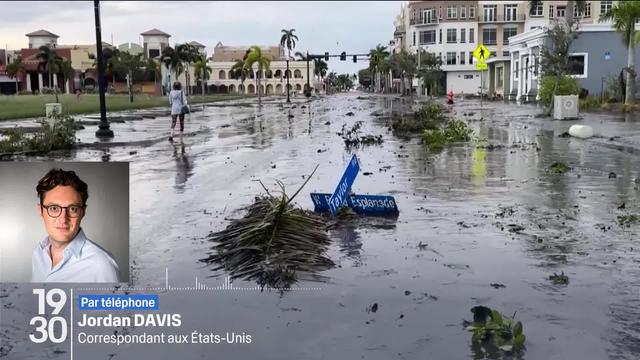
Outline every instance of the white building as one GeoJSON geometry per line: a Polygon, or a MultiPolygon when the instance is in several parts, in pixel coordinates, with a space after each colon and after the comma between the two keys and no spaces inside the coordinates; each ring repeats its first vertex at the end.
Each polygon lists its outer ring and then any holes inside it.
{"type": "MultiPolygon", "coordinates": [[[[230,70],[237,61],[242,59],[249,48],[248,46],[226,46],[219,42],[215,47],[209,65],[212,69],[212,74],[207,83],[211,92],[219,93],[257,94],[258,86],[256,79],[258,75],[257,69],[255,65],[252,73],[243,81],[230,70]]],[[[260,88],[261,94],[270,95],[286,95],[287,77],[286,70],[287,66],[284,50],[281,46],[260,46],[263,54],[271,60],[269,70],[263,72],[260,78],[260,88]]],[[[289,84],[292,96],[303,93],[307,80],[307,62],[289,60],[289,84]]],[[[323,90],[322,85],[319,81],[314,80],[314,62],[309,60],[309,83],[312,89],[323,90]]]]}

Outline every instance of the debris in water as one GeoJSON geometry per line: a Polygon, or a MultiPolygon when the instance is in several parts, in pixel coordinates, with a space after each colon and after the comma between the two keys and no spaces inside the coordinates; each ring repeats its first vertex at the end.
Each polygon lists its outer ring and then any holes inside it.
{"type": "Polygon", "coordinates": [[[571,169],[568,166],[562,162],[555,162],[550,166],[550,170],[552,173],[560,175],[563,174],[569,170],[571,169]]]}
{"type": "Polygon", "coordinates": [[[348,116],[352,116],[356,115],[352,112],[349,112],[344,115],[348,116]]]}
{"type": "Polygon", "coordinates": [[[378,304],[376,303],[374,303],[374,304],[366,309],[367,313],[373,312],[371,313],[373,313],[377,312],[378,308],[378,304]]]}
{"type": "Polygon", "coordinates": [[[618,175],[614,172],[610,172],[608,176],[609,179],[613,179],[611,178],[615,179],[617,176],[618,175]]]}
{"type": "Polygon", "coordinates": [[[562,274],[556,274],[554,271],[554,274],[549,276],[549,280],[550,280],[555,284],[560,284],[565,285],[569,283],[569,277],[564,274],[564,272],[560,273],[562,274]]]}
{"type": "Polygon", "coordinates": [[[506,285],[498,283],[491,283],[490,286],[494,287],[496,289],[502,288],[506,288],[506,285]]]}

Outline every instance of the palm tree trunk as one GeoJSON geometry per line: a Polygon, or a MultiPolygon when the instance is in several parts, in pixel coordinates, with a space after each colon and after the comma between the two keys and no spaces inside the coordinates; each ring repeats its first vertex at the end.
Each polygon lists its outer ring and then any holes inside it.
{"type": "Polygon", "coordinates": [[[635,101],[635,78],[632,73],[633,70],[635,72],[635,50],[632,42],[635,36],[631,36],[628,45],[628,61],[627,68],[628,66],[627,74],[625,104],[633,104],[635,101]]]}
{"type": "Polygon", "coordinates": [[[202,92],[202,96],[204,96],[205,88],[205,70],[203,67],[202,72],[201,84],[202,92]]]}
{"type": "Polygon", "coordinates": [[[18,81],[17,76],[17,74],[15,79],[16,91],[16,95],[19,95],[18,81]]]}

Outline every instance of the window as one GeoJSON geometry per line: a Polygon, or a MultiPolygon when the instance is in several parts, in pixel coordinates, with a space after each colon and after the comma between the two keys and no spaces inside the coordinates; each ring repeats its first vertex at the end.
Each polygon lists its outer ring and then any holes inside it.
{"type": "Polygon", "coordinates": [[[464,19],[465,17],[466,19],[466,8],[467,10],[466,6],[461,6],[460,11],[460,18],[464,19]]]}
{"type": "Polygon", "coordinates": [[[423,9],[422,13],[421,14],[421,19],[420,23],[425,24],[429,24],[435,22],[434,15],[434,10],[432,9],[423,9]]]}
{"type": "Polygon", "coordinates": [[[473,79],[473,75],[464,75],[464,79],[473,79]]]}
{"type": "Polygon", "coordinates": [[[581,53],[579,54],[569,54],[569,64],[571,68],[569,74],[569,75],[573,75],[577,77],[587,77],[587,53],[581,53]]]}
{"type": "Polygon", "coordinates": [[[460,64],[463,65],[465,64],[465,52],[460,52],[460,64]]]}
{"type": "Polygon", "coordinates": [[[591,2],[585,2],[584,17],[591,17],[591,2]]]}
{"type": "Polygon", "coordinates": [[[415,46],[416,44],[416,34],[417,33],[413,32],[413,41],[412,45],[415,46]]]}
{"type": "Polygon", "coordinates": [[[482,38],[482,43],[486,45],[496,45],[497,42],[496,37],[496,30],[495,28],[493,29],[483,29],[482,38]]]}
{"type": "Polygon", "coordinates": [[[566,11],[566,6],[557,6],[556,11],[556,16],[559,17],[565,17],[566,11]]]}
{"type": "Polygon", "coordinates": [[[601,0],[600,5],[600,13],[601,15],[604,14],[610,10],[611,10],[612,6],[612,0],[601,0]]]}
{"type": "Polygon", "coordinates": [[[149,57],[151,58],[155,58],[159,56],[160,56],[160,50],[158,49],[149,49],[149,57]]]}
{"type": "Polygon", "coordinates": [[[420,45],[429,44],[435,44],[436,40],[436,37],[435,30],[430,30],[426,31],[422,31],[418,34],[420,34],[420,45]]]}
{"type": "Polygon", "coordinates": [[[517,34],[517,28],[504,28],[503,31],[503,44],[508,44],[509,42],[508,38],[517,34]]]}
{"type": "Polygon", "coordinates": [[[447,43],[455,43],[457,42],[456,33],[457,35],[457,30],[455,29],[447,29],[447,43]]]}
{"type": "Polygon", "coordinates": [[[536,5],[538,6],[530,8],[530,16],[535,17],[539,17],[543,16],[543,1],[541,1],[536,5]]]}
{"type": "Polygon", "coordinates": [[[549,18],[553,18],[554,16],[554,5],[549,5],[549,18]]]}
{"type": "Polygon", "coordinates": [[[474,6],[470,6],[469,9],[469,18],[471,19],[475,18],[475,8],[474,6]]]}
{"type": "Polygon", "coordinates": [[[504,5],[504,12],[505,20],[508,21],[516,21],[517,15],[517,5],[515,4],[506,4],[508,5],[504,5]]]}
{"type": "Polygon", "coordinates": [[[519,77],[519,61],[515,61],[514,72],[514,78],[516,81],[519,77]]]}
{"type": "Polygon", "coordinates": [[[454,52],[447,52],[446,55],[447,55],[446,62],[447,65],[456,65],[456,53],[454,52]]]}
{"type": "Polygon", "coordinates": [[[486,22],[496,22],[497,5],[484,5],[483,8],[483,20],[486,22]]]}
{"type": "Polygon", "coordinates": [[[442,18],[441,13],[441,7],[439,7],[438,10],[438,19],[441,19],[442,18]]]}
{"type": "Polygon", "coordinates": [[[496,68],[497,86],[498,87],[503,87],[503,67],[500,67],[496,68]]]}
{"type": "Polygon", "coordinates": [[[447,6],[447,18],[450,19],[456,19],[457,17],[457,7],[455,6],[447,6]]]}
{"type": "Polygon", "coordinates": [[[440,60],[441,62],[442,58],[442,53],[440,52],[438,52],[438,60],[440,60]]]}
{"type": "Polygon", "coordinates": [[[469,43],[473,43],[475,42],[474,37],[474,28],[470,28],[469,31],[469,43]]]}
{"type": "Polygon", "coordinates": [[[537,56],[534,56],[534,65],[532,78],[537,78],[538,72],[539,61],[537,56]]]}
{"type": "Polygon", "coordinates": [[[503,54],[501,55],[506,56],[508,57],[510,54],[510,52],[508,51],[503,51],[503,54]]]}
{"type": "Polygon", "coordinates": [[[473,52],[469,52],[469,59],[468,63],[471,64],[473,63],[473,52]]]}
{"type": "Polygon", "coordinates": [[[465,43],[466,41],[466,29],[462,28],[461,30],[460,28],[460,43],[465,43]]]}
{"type": "Polygon", "coordinates": [[[442,41],[442,29],[439,29],[439,42],[441,45],[442,41]]]}

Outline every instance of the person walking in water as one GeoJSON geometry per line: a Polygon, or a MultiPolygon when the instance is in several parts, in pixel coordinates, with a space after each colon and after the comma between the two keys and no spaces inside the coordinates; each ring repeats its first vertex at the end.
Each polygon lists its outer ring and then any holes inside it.
{"type": "Polygon", "coordinates": [[[174,82],[172,91],[169,94],[169,103],[171,107],[171,116],[172,120],[171,125],[171,131],[169,141],[173,142],[174,131],[177,120],[179,117],[180,123],[180,139],[182,140],[183,133],[184,129],[184,121],[185,115],[188,111],[187,101],[185,96],[180,82],[174,82]]]}

